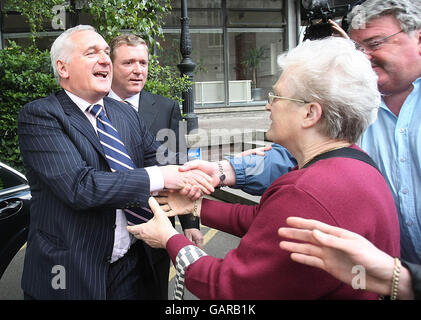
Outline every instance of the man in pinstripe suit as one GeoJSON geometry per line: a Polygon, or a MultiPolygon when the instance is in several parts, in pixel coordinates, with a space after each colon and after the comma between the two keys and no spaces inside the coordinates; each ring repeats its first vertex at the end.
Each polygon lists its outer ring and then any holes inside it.
{"type": "Polygon", "coordinates": [[[176,166],[166,166],[156,167],[158,143],[148,131],[144,122],[132,107],[104,96],[111,90],[112,65],[109,55],[109,47],[103,38],[90,26],[78,26],[62,33],[56,40],[51,49],[51,56],[54,72],[63,90],[25,105],[19,116],[18,127],[20,148],[32,193],[30,226],[22,279],[22,287],[26,298],[45,299],[149,299],[160,298],[158,281],[151,259],[150,248],[132,238],[126,230],[127,221],[120,208],[140,207],[146,205],[150,193],[165,188],[181,188],[187,184],[194,184],[199,188],[212,190],[208,177],[198,172],[188,176],[180,175],[176,166]],[[98,104],[104,108],[136,168],[132,170],[111,172],[97,134],[95,117],[87,111],[88,107],[98,104]]]}

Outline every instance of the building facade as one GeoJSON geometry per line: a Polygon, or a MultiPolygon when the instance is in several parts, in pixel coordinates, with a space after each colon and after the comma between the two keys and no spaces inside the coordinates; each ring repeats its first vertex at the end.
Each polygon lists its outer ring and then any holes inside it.
{"type": "MultiPolygon", "coordinates": [[[[196,65],[194,76],[194,95],[196,107],[259,105],[265,104],[267,95],[281,73],[277,64],[277,56],[289,48],[296,45],[299,21],[299,8],[297,9],[297,1],[289,0],[187,0],[192,44],[192,58],[196,65]]],[[[161,64],[176,66],[182,59],[179,48],[180,42],[180,34],[181,0],[172,0],[172,13],[167,16],[163,27],[165,38],[158,40],[162,48],[154,48],[161,64]]],[[[0,47],[7,46],[8,40],[12,40],[23,46],[31,44],[29,26],[19,14],[12,12],[5,13],[2,5],[0,19],[0,47]]],[[[45,30],[37,41],[37,46],[43,49],[48,49],[61,31],[54,29],[51,23],[46,23],[45,30]]],[[[81,24],[90,24],[90,18],[81,12],[76,20],[81,24]]],[[[66,20],[66,29],[72,22],[66,20]]]]}

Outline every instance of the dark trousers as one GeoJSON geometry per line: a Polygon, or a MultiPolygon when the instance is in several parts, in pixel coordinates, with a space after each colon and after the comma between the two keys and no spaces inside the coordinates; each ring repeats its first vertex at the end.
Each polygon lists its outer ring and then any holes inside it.
{"type": "MultiPolygon", "coordinates": [[[[143,300],[162,299],[159,283],[156,281],[156,277],[153,270],[152,270],[150,262],[145,250],[144,244],[140,241],[136,241],[122,258],[109,265],[109,268],[106,281],[106,300],[143,300]]],[[[24,292],[24,300],[35,300],[35,298],[24,292]]]]}
{"type": "Polygon", "coordinates": [[[153,276],[143,245],[140,241],[136,241],[131,247],[127,253],[121,258],[113,263],[110,264],[107,277],[107,292],[106,296],[107,300],[131,300],[150,299],[148,289],[148,279],[152,280],[153,276]]]}

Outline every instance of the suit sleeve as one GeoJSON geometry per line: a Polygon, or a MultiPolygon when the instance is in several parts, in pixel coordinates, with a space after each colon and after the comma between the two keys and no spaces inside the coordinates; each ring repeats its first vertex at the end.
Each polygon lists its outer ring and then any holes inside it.
{"type": "Polygon", "coordinates": [[[162,109],[168,111],[167,119],[168,123],[165,123],[165,128],[161,128],[160,134],[165,133],[164,137],[160,136],[159,140],[164,140],[163,146],[165,145],[167,148],[167,154],[166,158],[168,164],[184,164],[187,160],[187,145],[185,136],[186,134],[186,124],[183,120],[178,103],[176,101],[165,98],[162,103],[162,109]]]}
{"type": "Polygon", "coordinates": [[[51,192],[69,206],[78,210],[83,210],[95,207],[126,208],[135,202],[142,206],[146,204],[149,196],[149,178],[147,172],[142,168],[114,173],[97,169],[100,165],[100,161],[104,161],[86,138],[66,121],[64,113],[52,104],[31,103],[25,106],[20,113],[18,123],[19,143],[28,178],[31,180],[32,192],[37,192],[37,188],[49,188],[51,192]]]}
{"type": "Polygon", "coordinates": [[[146,167],[157,165],[159,165],[159,152],[163,152],[160,144],[147,128],[145,121],[141,118],[136,111],[136,116],[139,122],[140,130],[142,134],[142,150],[144,162],[143,166],[146,167]]]}
{"type": "Polygon", "coordinates": [[[203,199],[201,211],[201,220],[204,225],[208,226],[239,237],[243,236],[247,233],[257,214],[259,209],[259,205],[252,206],[248,205],[224,203],[218,201],[203,199]]]}
{"type": "Polygon", "coordinates": [[[176,135],[176,149],[175,151],[179,153],[186,153],[187,151],[187,145],[185,137],[186,133],[186,126],[183,122],[183,120],[178,103],[174,100],[173,103],[171,114],[171,120],[170,127],[174,132],[176,135]]]}
{"type": "MultiPolygon", "coordinates": [[[[185,162],[181,159],[187,159],[187,145],[185,137],[186,133],[186,127],[183,123],[181,114],[179,106],[177,102],[173,100],[173,104],[171,110],[171,115],[169,128],[171,128],[176,135],[176,150],[178,154],[177,157],[178,161],[176,163],[181,164],[185,162]]],[[[187,215],[177,216],[183,229],[192,229],[190,228],[200,229],[200,220],[191,214],[187,215]]]]}

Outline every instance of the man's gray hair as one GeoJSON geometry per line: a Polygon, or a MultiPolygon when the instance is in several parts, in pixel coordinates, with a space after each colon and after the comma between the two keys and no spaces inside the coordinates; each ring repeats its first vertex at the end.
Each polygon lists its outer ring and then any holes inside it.
{"type": "Polygon", "coordinates": [[[73,50],[73,42],[68,40],[71,35],[76,32],[81,31],[89,30],[96,31],[95,28],[89,25],[78,25],[78,26],[68,29],[59,36],[56,39],[53,43],[51,48],[50,53],[51,62],[55,77],[58,84],[60,81],[60,77],[58,73],[56,64],[59,59],[69,64],[73,50]]]}
{"type": "Polygon", "coordinates": [[[406,33],[410,33],[412,31],[421,29],[421,0],[368,0],[359,5],[355,6],[352,11],[348,14],[347,19],[349,23],[350,29],[361,29],[365,28],[365,24],[374,19],[385,16],[390,15],[396,18],[398,21],[402,30],[406,33]]]}
{"type": "Polygon", "coordinates": [[[366,129],[376,118],[381,99],[377,86],[377,75],[373,70],[369,61],[364,54],[356,49],[354,43],[350,40],[337,37],[331,37],[320,40],[306,41],[277,59],[286,76],[286,89],[291,97],[310,102],[317,102],[321,105],[323,110],[319,128],[322,134],[333,139],[345,140],[351,143],[355,143],[366,129]]]}

